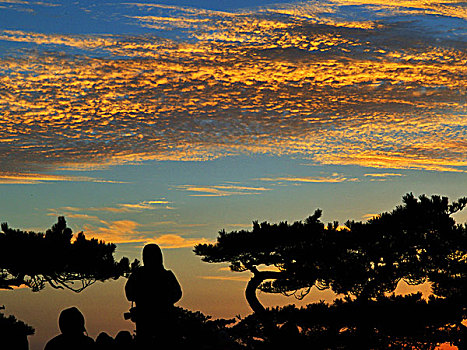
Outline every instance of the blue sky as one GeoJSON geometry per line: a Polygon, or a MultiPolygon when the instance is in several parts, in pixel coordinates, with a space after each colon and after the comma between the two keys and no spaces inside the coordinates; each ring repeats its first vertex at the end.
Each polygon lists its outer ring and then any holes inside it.
{"type": "MultiPolygon", "coordinates": [[[[14,227],[44,232],[62,214],[75,232],[84,231],[87,236],[118,243],[118,256],[139,257],[142,244],[155,241],[164,247],[168,266],[174,269],[184,288],[183,306],[222,318],[250,312],[242,296],[246,277],[201,262],[191,251],[194,243],[214,241],[218,231],[249,228],[253,220],[286,221],[303,220],[317,208],[323,209],[323,221],[363,220],[395,207],[406,192],[446,195],[453,200],[466,195],[467,175],[467,119],[465,113],[465,6],[464,2],[351,0],[291,2],[281,1],[179,1],[153,2],[30,1],[0,0],[0,220],[14,227]]],[[[25,290],[0,293],[8,310],[37,328],[31,347],[38,350],[46,339],[55,333],[57,311],[73,303],[86,311],[92,335],[101,330],[115,331],[133,325],[118,318],[128,307],[121,290],[123,281],[92,286],[79,296],[47,289],[37,295],[25,290]],[[96,314],[96,302],[108,295],[110,304],[96,314]]],[[[293,302],[283,296],[266,299],[270,305],[293,302]]],[[[461,212],[455,219],[465,223],[467,215],[461,212]]],[[[313,294],[304,303],[323,297],[313,294]]]]}

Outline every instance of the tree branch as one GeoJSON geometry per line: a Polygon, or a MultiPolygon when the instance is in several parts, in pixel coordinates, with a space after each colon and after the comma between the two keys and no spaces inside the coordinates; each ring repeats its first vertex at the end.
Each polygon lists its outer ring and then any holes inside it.
{"type": "Polygon", "coordinates": [[[270,279],[276,279],[274,280],[280,279],[283,275],[283,273],[276,271],[258,271],[256,267],[250,269],[254,274],[252,278],[248,282],[245,292],[245,296],[249,305],[255,313],[263,313],[265,310],[264,306],[260,302],[257,298],[256,291],[263,281],[270,279]]]}

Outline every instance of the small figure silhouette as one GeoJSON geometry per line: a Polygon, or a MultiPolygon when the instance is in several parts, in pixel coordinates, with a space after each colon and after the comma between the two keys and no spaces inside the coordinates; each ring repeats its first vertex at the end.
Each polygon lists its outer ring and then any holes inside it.
{"type": "Polygon", "coordinates": [[[131,274],[126,284],[125,289],[126,296],[128,300],[136,303],[136,307],[133,312],[135,316],[131,318],[136,322],[136,337],[137,343],[144,348],[155,345],[168,344],[173,342],[174,323],[174,304],[181,299],[182,295],[181,287],[172,271],[165,269],[163,265],[163,258],[161,248],[156,244],[148,244],[143,249],[143,265],[131,274]]]}
{"type": "Polygon", "coordinates": [[[118,350],[130,350],[134,349],[134,343],[133,338],[131,335],[129,331],[121,331],[115,336],[116,348],[118,350]]]}
{"type": "Polygon", "coordinates": [[[58,322],[61,334],[51,339],[45,346],[44,350],[60,350],[64,349],[71,350],[84,350],[95,349],[95,344],[93,339],[84,334],[86,332],[85,325],[85,319],[81,312],[76,307],[72,307],[61,311],[58,322]]]}
{"type": "Polygon", "coordinates": [[[116,344],[114,339],[109,335],[105,332],[101,332],[97,337],[95,341],[95,348],[98,350],[112,350],[116,349],[116,344]]]}

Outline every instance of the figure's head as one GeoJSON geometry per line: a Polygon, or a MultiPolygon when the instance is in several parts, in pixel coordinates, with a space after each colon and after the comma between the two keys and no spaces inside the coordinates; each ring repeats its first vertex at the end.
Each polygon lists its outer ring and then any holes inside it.
{"type": "Polygon", "coordinates": [[[132,344],[133,340],[133,339],[130,332],[128,331],[121,331],[116,335],[115,340],[118,345],[125,346],[129,346],[132,344]]]}
{"type": "Polygon", "coordinates": [[[59,327],[63,335],[64,334],[75,334],[79,333],[81,334],[86,331],[85,328],[85,320],[83,315],[75,306],[70,308],[66,309],[61,312],[59,318],[59,327]]]}
{"type": "Polygon", "coordinates": [[[109,335],[105,332],[101,332],[96,338],[95,342],[101,350],[102,349],[110,349],[113,347],[114,343],[114,339],[109,335]]]}
{"type": "Polygon", "coordinates": [[[157,244],[148,244],[144,246],[143,251],[143,262],[144,266],[152,268],[162,267],[163,265],[163,259],[162,252],[160,248],[157,244]]]}

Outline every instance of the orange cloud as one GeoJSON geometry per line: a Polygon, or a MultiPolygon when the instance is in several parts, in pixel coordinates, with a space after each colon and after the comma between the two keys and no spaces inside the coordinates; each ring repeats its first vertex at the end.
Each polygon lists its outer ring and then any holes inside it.
{"type": "Polygon", "coordinates": [[[106,225],[106,227],[96,227],[88,225],[85,225],[83,230],[87,238],[95,238],[99,240],[103,240],[107,242],[118,243],[142,243],[148,240],[136,229],[140,226],[137,222],[130,220],[118,220],[110,222],[100,221],[106,225]]]}
{"type": "Polygon", "coordinates": [[[55,175],[49,174],[29,173],[25,173],[3,172],[0,171],[0,184],[36,184],[46,182],[65,182],[63,181],[71,182],[86,182],[109,183],[122,183],[122,182],[103,180],[90,177],[68,176],[55,175]]]}
{"type": "MultiPolygon", "coordinates": [[[[139,243],[142,245],[153,242],[158,244],[163,248],[171,249],[193,247],[197,244],[208,243],[214,243],[204,238],[187,238],[177,234],[162,234],[154,233],[142,230],[143,226],[147,227],[164,226],[171,226],[179,229],[184,228],[201,227],[205,224],[182,224],[172,221],[158,222],[142,225],[135,221],[126,219],[120,220],[109,221],[98,218],[100,217],[84,214],[79,214],[73,211],[81,210],[84,208],[66,207],[71,213],[66,213],[67,218],[75,218],[94,222],[94,224],[84,224],[83,231],[87,237],[114,243],[139,243]]],[[[48,215],[52,216],[63,215],[62,213],[57,213],[55,210],[48,215]]],[[[167,202],[165,201],[150,201],[153,202],[167,202]]]]}
{"type": "MultiPolygon", "coordinates": [[[[232,13],[162,5],[126,4],[143,12],[136,16],[124,17],[132,23],[147,26],[161,26],[169,30],[182,27],[187,39],[174,41],[159,37],[44,34],[10,30],[0,31],[0,40],[38,45],[38,51],[0,58],[0,83],[4,88],[0,99],[2,156],[0,166],[5,174],[21,168],[21,173],[38,172],[34,163],[50,170],[92,170],[153,160],[202,161],[239,154],[264,154],[305,157],[321,164],[356,165],[377,168],[464,172],[467,165],[466,121],[464,108],[465,74],[465,54],[462,45],[441,39],[420,47],[419,31],[404,27],[408,32],[402,46],[400,40],[387,40],[400,34],[399,22],[387,27],[379,20],[381,15],[441,15],[465,19],[465,10],[456,1],[405,1],[399,2],[338,0],[330,3],[310,3],[290,4],[232,13]],[[340,15],[347,4],[359,6],[374,14],[371,20],[349,20],[340,15]],[[90,56],[63,55],[54,50],[55,45],[66,51],[68,47],[88,51],[90,56]],[[102,59],[93,54],[98,51],[117,59],[102,59]]],[[[246,193],[250,191],[200,186],[192,186],[194,196],[223,196],[246,193]]],[[[0,183],[39,183],[41,179],[23,177],[0,177],[0,183]]],[[[296,183],[315,182],[310,178],[295,178],[296,183]]],[[[55,179],[41,181],[72,181],[57,174],[55,179]]]]}
{"type": "Polygon", "coordinates": [[[360,154],[356,154],[344,156],[340,155],[328,155],[320,157],[320,161],[325,164],[355,164],[367,167],[397,169],[414,169],[444,172],[466,172],[462,167],[467,167],[467,160],[459,159],[447,159],[426,157],[420,154],[416,154],[397,152],[379,152],[365,151],[360,154]]]}
{"type": "Polygon", "coordinates": [[[379,214],[366,214],[362,216],[362,219],[366,220],[370,220],[370,219],[379,217],[381,215],[379,214]]]}
{"type": "Polygon", "coordinates": [[[198,244],[213,243],[205,238],[185,238],[179,235],[175,234],[165,234],[151,240],[147,242],[149,243],[152,241],[157,244],[162,248],[171,249],[180,248],[184,248],[193,247],[198,244]]]}

